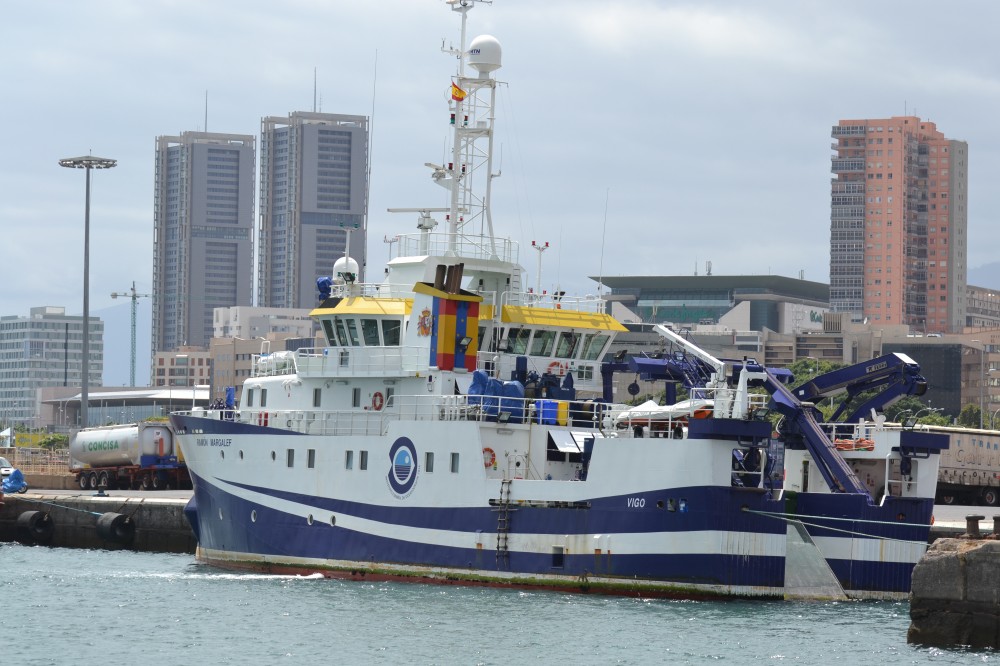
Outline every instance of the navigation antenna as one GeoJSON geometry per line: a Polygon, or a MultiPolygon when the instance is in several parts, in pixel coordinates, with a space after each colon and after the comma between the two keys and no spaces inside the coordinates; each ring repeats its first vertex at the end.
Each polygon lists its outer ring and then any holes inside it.
{"type": "Polygon", "coordinates": [[[111,298],[116,299],[120,296],[131,298],[131,344],[130,367],[130,386],[135,387],[136,363],[136,326],[137,300],[140,298],[150,298],[151,294],[140,294],[136,292],[134,280],[130,292],[115,292],[111,293],[111,298]]]}
{"type": "Polygon", "coordinates": [[[501,67],[502,50],[499,41],[488,35],[481,35],[473,39],[466,51],[467,25],[467,12],[475,5],[475,0],[446,0],[452,10],[461,14],[461,33],[459,47],[442,45],[442,50],[458,59],[457,73],[452,80],[450,109],[453,134],[450,159],[434,177],[436,182],[450,190],[449,212],[446,220],[448,239],[446,255],[459,255],[459,245],[466,237],[460,235],[465,227],[476,228],[477,222],[488,248],[490,259],[499,258],[494,236],[490,206],[493,165],[493,126],[495,115],[497,81],[491,75],[501,67]],[[476,145],[481,139],[487,146],[476,145]],[[467,73],[466,64],[474,71],[467,73]]]}

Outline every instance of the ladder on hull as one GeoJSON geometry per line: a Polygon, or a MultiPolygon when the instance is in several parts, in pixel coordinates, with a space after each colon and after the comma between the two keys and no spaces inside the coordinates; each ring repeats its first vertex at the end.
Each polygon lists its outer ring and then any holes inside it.
{"type": "Polygon", "coordinates": [[[512,483],[512,479],[503,479],[501,482],[499,501],[497,507],[498,514],[497,533],[496,556],[496,563],[498,568],[509,568],[508,538],[510,527],[510,488],[512,483]]]}

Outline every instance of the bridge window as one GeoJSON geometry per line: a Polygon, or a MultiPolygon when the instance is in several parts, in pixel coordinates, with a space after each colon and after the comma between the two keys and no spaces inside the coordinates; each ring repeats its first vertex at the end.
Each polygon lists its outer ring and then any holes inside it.
{"type": "Polygon", "coordinates": [[[459,473],[459,453],[453,452],[451,455],[451,473],[459,473]]]}
{"type": "Polygon", "coordinates": [[[322,390],[321,388],[314,388],[313,395],[313,406],[317,408],[321,406],[322,390]]]}
{"type": "Polygon", "coordinates": [[[350,470],[353,468],[353,451],[348,449],[345,453],[345,469],[350,470]]]}
{"type": "Polygon", "coordinates": [[[610,337],[609,335],[603,334],[598,334],[591,336],[585,336],[583,351],[581,358],[584,360],[597,360],[601,358],[601,353],[610,337]]]}
{"type": "Polygon", "coordinates": [[[522,328],[513,328],[509,330],[507,339],[508,343],[508,349],[509,353],[518,354],[525,354],[527,350],[528,344],[531,334],[531,330],[522,328]]]}
{"type": "Polygon", "coordinates": [[[380,346],[378,326],[378,320],[372,319],[361,319],[361,326],[365,346],[380,346]]]}
{"type": "Polygon", "coordinates": [[[336,328],[338,344],[341,346],[348,346],[349,343],[344,324],[344,321],[338,317],[334,319],[336,328]]]}
{"type": "Polygon", "coordinates": [[[246,407],[252,407],[254,402],[254,389],[248,389],[246,393],[246,407]]]}
{"type": "Polygon", "coordinates": [[[287,467],[291,468],[294,467],[294,463],[295,453],[294,449],[286,449],[286,461],[287,467]]]}
{"type": "Polygon", "coordinates": [[[549,356],[551,355],[556,333],[553,331],[542,331],[540,330],[535,332],[531,347],[530,355],[535,356],[549,356]]]}
{"type": "Polygon", "coordinates": [[[360,450],[359,453],[359,470],[367,470],[368,466],[368,450],[360,450]]]}
{"type": "Polygon", "coordinates": [[[346,326],[347,328],[351,346],[360,346],[360,342],[357,327],[356,321],[353,319],[346,319],[346,326]]]}
{"type": "Polygon", "coordinates": [[[556,346],[555,355],[558,358],[574,358],[577,347],[580,340],[580,334],[574,333],[564,332],[559,335],[558,342],[556,346]]]}
{"type": "Polygon", "coordinates": [[[352,389],[352,406],[356,408],[361,406],[361,390],[358,386],[352,389]]]}
{"type": "Polygon", "coordinates": [[[261,389],[260,400],[260,406],[264,408],[267,404],[267,389],[261,389]]]}
{"type": "Polygon", "coordinates": [[[400,343],[400,322],[397,320],[392,320],[386,319],[382,321],[382,333],[384,344],[388,346],[398,346],[400,343]]]}
{"type": "Polygon", "coordinates": [[[323,319],[322,323],[327,340],[329,345],[334,346],[338,345],[333,326],[332,322],[328,319],[323,319]]]}
{"type": "Polygon", "coordinates": [[[433,473],[434,469],[434,453],[429,451],[425,453],[425,457],[424,472],[429,473],[433,473]]]}

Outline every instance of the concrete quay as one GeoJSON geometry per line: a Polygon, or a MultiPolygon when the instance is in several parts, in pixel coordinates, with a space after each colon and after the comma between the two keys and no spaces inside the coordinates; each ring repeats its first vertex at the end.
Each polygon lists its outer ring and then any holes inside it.
{"type": "Polygon", "coordinates": [[[195,553],[196,539],[182,512],[188,500],[177,498],[98,496],[91,492],[77,491],[64,494],[34,494],[30,491],[24,494],[4,495],[0,509],[0,540],[73,548],[121,549],[152,552],[195,553]]]}
{"type": "Polygon", "coordinates": [[[981,532],[979,523],[985,516],[969,515],[964,533],[957,537],[936,539],[913,570],[910,600],[911,623],[906,637],[909,643],[942,647],[967,646],[974,648],[1000,648],[1000,578],[996,574],[1000,567],[1000,516],[994,516],[992,534],[981,532]]]}

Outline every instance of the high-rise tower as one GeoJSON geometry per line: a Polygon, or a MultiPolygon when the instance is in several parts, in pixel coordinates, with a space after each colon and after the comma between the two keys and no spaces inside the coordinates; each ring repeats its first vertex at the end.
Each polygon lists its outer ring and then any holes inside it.
{"type": "Polygon", "coordinates": [[[154,353],[177,350],[181,346],[207,347],[213,334],[213,308],[252,305],[255,140],[254,136],[200,132],[185,132],[178,136],[157,137],[155,184],[152,348],[154,353]]]}
{"type": "Polygon", "coordinates": [[[832,128],[833,143],[831,203],[830,302],[833,311],[849,312],[874,324],[909,324],[916,332],[961,332],[966,315],[968,150],[966,142],[946,138],[933,123],[911,116],[872,120],[842,120],[832,128]]]}
{"type": "Polygon", "coordinates": [[[349,237],[349,253],[361,267],[365,266],[368,151],[368,117],[308,112],[293,112],[287,117],[266,117],[261,120],[260,227],[258,254],[258,305],[262,307],[313,308],[317,303],[316,278],[331,274],[334,261],[344,256],[349,237]]]}

